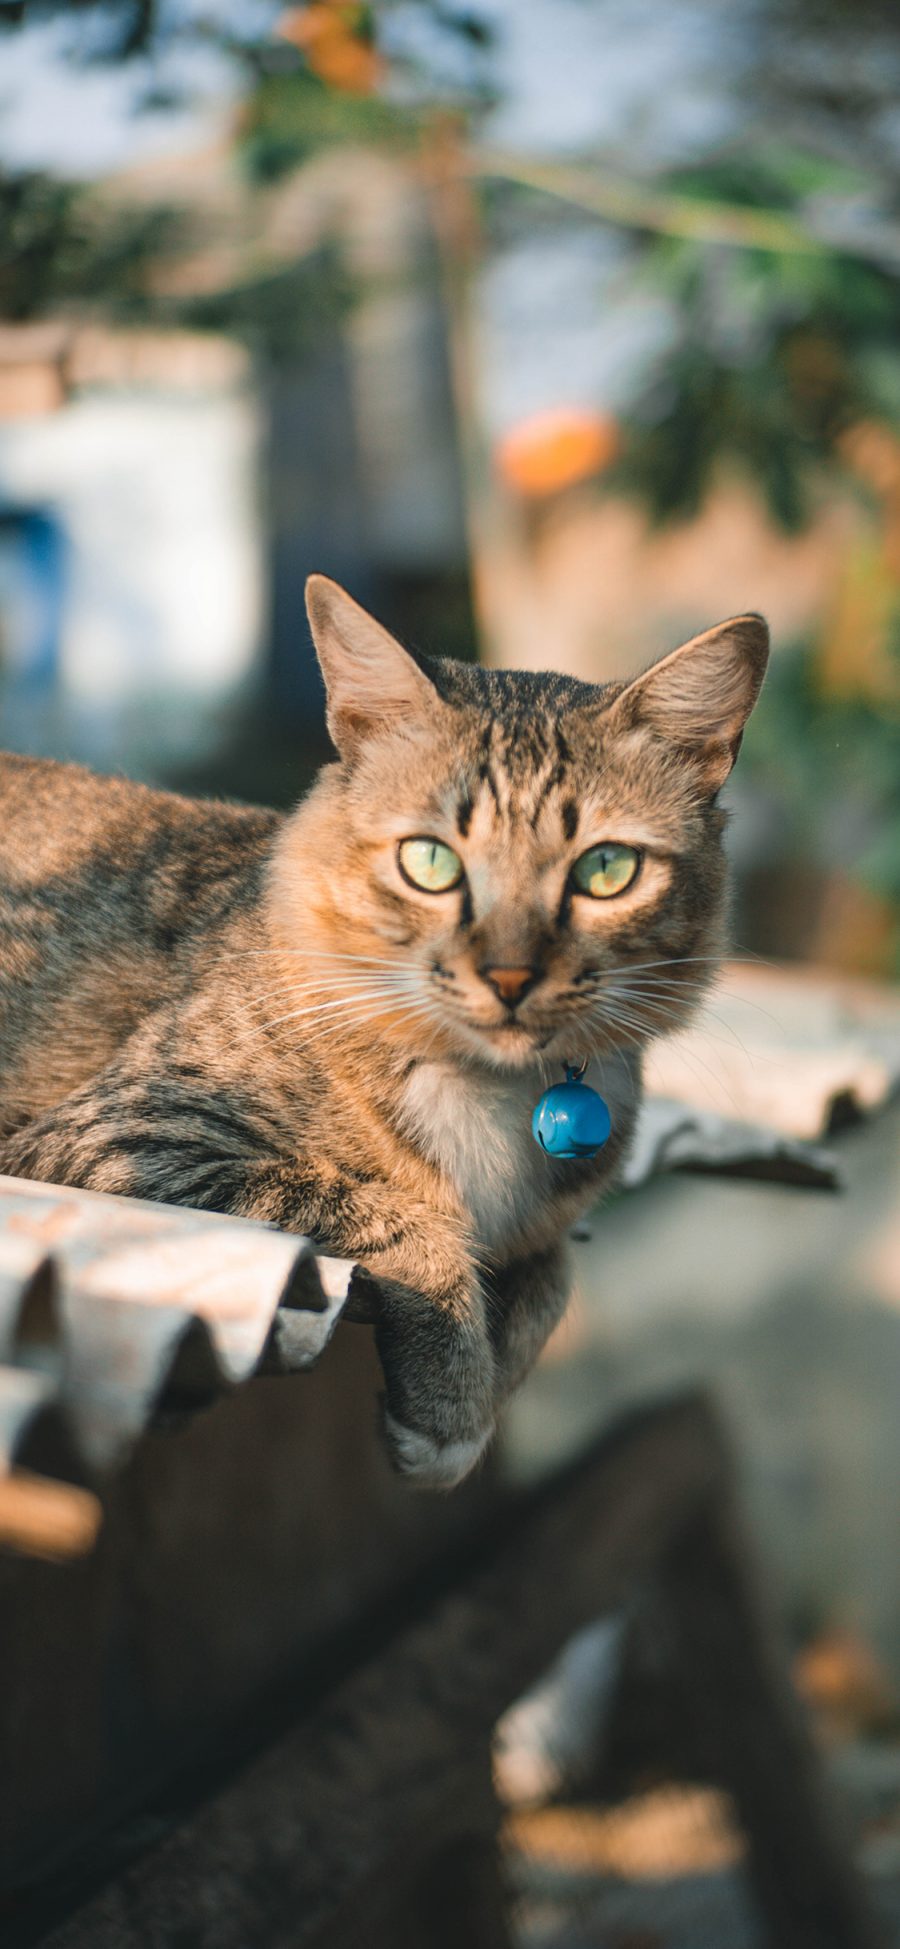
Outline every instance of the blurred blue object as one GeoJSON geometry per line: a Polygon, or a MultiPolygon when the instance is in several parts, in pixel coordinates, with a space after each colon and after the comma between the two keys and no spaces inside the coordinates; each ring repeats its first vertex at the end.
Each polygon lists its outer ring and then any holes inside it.
{"type": "Polygon", "coordinates": [[[0,747],[40,751],[52,735],[58,712],[64,619],[69,573],[69,552],[64,527],[53,511],[0,502],[0,747]]]}
{"type": "Polygon", "coordinates": [[[58,673],[61,627],[65,588],[65,538],[60,524],[53,514],[37,509],[0,507],[0,661],[7,697],[51,689],[58,673]]]}

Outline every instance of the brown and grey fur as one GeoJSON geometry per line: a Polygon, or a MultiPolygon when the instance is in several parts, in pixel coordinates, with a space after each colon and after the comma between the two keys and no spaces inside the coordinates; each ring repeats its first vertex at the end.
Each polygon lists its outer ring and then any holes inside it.
{"type": "Polygon", "coordinates": [[[329,693],[329,722],[339,756],[292,815],[195,802],[70,767],[6,756],[0,766],[0,1171],[242,1214],[313,1235],[326,1249],[357,1259],[378,1282],[388,1437],[397,1466],[426,1483],[449,1485],[469,1470],[491,1434],[499,1404],[532,1362],[566,1303],[565,1231],[614,1177],[634,1127],[643,1043],[689,1016],[712,975],[722,942],[725,872],[718,796],[766,667],[767,632],[759,617],[736,618],[683,647],[631,684],[596,687],[558,676],[415,661],[336,586],[317,576],[310,584],[309,615],[329,693]],[[613,1114],[613,1138],[593,1163],[552,1160],[532,1142],[529,1119],[540,1090],[585,1056],[613,1114]],[[582,851],[603,838],[636,845],[643,863],[631,888],[604,902],[574,892],[569,869],[582,851]],[[416,833],[443,837],[464,859],[463,885],[441,896],[416,891],[397,867],[398,841],[416,833]],[[504,1002],[483,971],[529,967],[533,982],[516,1008],[504,1002]]]}

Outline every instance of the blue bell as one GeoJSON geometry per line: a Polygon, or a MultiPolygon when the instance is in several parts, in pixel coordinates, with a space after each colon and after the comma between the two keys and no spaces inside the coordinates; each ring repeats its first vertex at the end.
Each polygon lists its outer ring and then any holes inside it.
{"type": "Polygon", "coordinates": [[[581,1080],[587,1063],[576,1069],[566,1065],[566,1081],[547,1090],[538,1101],[532,1117],[532,1132],[539,1146],[550,1156],[565,1159],[591,1159],[605,1145],[611,1133],[611,1118],[607,1104],[596,1091],[581,1080]]]}

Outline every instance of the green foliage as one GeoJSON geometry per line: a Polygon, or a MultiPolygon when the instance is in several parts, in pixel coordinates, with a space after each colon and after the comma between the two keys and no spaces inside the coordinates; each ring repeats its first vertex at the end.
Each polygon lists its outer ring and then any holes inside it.
{"type": "MultiPolygon", "coordinates": [[[[0,174],[0,230],[5,244],[0,266],[0,318],[17,321],[60,315],[103,315],[115,321],[214,329],[243,340],[263,359],[294,364],[311,350],[352,301],[351,282],[335,243],[300,261],[260,269],[252,247],[245,251],[246,270],[213,294],[182,299],[158,296],[163,282],[154,274],[171,259],[208,248],[201,230],[202,212],[186,213],[116,202],[88,188],[35,173],[0,174]]],[[[80,59],[118,61],[146,55],[165,42],[205,35],[244,68],[246,84],[236,149],[251,183],[262,189],[331,145],[370,145],[415,148],[431,104],[425,81],[413,62],[391,63],[406,85],[402,106],[374,87],[338,87],[315,71],[315,63],[287,39],[249,39],[236,14],[234,28],[174,17],[153,0],[77,0],[72,9],[92,28],[83,43],[80,59]]],[[[490,34],[478,17],[431,0],[411,0],[437,34],[479,52],[490,43],[490,34]]],[[[336,11],[348,45],[369,49],[375,35],[376,9],[351,4],[336,11]]],[[[0,1],[0,29],[25,25],[42,10],[0,1]]],[[[63,0],[48,0],[43,14],[70,12],[63,0]]]]}
{"type": "Polygon", "coordinates": [[[263,364],[295,366],[332,332],[353,301],[355,288],[337,248],[329,245],[295,263],[208,296],[183,301],[175,308],[170,321],[186,327],[217,332],[240,339],[263,364]]]}
{"type": "Polygon", "coordinates": [[[167,209],[111,209],[83,188],[35,172],[0,177],[0,234],[4,239],[0,264],[0,318],[20,322],[74,309],[98,309],[123,319],[146,310],[145,284],[148,266],[182,244],[183,220],[167,209]]]}
{"type": "MultiPolygon", "coordinates": [[[[803,526],[822,467],[840,471],[839,437],[855,419],[891,410],[900,388],[896,347],[900,334],[900,282],[886,268],[836,251],[768,252],[647,235],[638,245],[632,282],[639,291],[667,300],[675,323],[671,341],[628,417],[628,440],[618,479],[645,500],[657,521],[694,515],[723,462],[741,467],[759,486],[775,519],[788,530],[803,526]]],[[[849,173],[811,156],[767,150],[760,158],[745,157],[670,179],[669,187],[698,199],[798,212],[797,191],[843,193],[852,185],[849,173]]]]}
{"type": "MultiPolygon", "coordinates": [[[[723,467],[743,469],[761,491],[775,519],[788,531],[803,527],[825,472],[842,472],[841,435],[856,419],[900,415],[900,282],[889,266],[826,247],[766,250],[666,233],[665,218],[644,230],[627,213],[615,219],[632,242],[625,282],[633,294],[668,305],[672,333],[640,395],[627,410],[621,459],[605,483],[638,495],[657,520],[690,518],[697,511],[723,467]]],[[[86,191],[38,175],[0,180],[0,222],[6,247],[0,273],[0,315],[18,320],[73,306],[104,307],[116,317],[211,324],[278,358],[296,358],[350,298],[335,252],[320,252],[311,264],[247,277],[213,297],[163,309],[151,298],[147,267],[185,241],[166,210],[106,209],[86,191]]],[[[314,29],[328,9],[295,7],[296,37],[253,40],[219,25],[206,30],[245,67],[247,81],[237,145],[251,182],[266,186],[330,145],[371,144],[415,151],[425,126],[451,98],[473,126],[490,93],[482,57],[492,38],[482,18],[436,0],[382,0],[334,10],[348,45],[369,48],[396,11],[427,22],[428,66],[392,55],[390,89],[332,85],[314,29]],[[450,42],[472,54],[467,81],[442,84],[440,49],[450,42]]],[[[856,198],[870,208],[880,189],[859,168],[780,138],[770,125],[764,140],[755,135],[726,155],[633,188],[653,200],[718,206],[727,227],[728,212],[780,213],[808,235],[818,209],[851,212],[856,198]]],[[[79,0],[77,12],[107,24],[110,59],[157,45],[164,33],[164,11],[149,0],[79,0]]],[[[511,207],[525,225],[535,222],[533,199],[519,190],[511,207]]],[[[0,2],[0,22],[28,19],[30,9],[0,2]]],[[[497,192],[489,190],[489,230],[496,235],[497,192]]],[[[164,34],[187,34],[188,26],[169,23],[164,34]]]]}
{"type": "Polygon", "coordinates": [[[334,326],[353,298],[351,284],[336,247],[326,247],[307,257],[204,296],[176,298],[155,295],[153,272],[199,245],[194,222],[168,209],[113,205],[82,187],[30,174],[0,178],[0,229],[6,246],[0,261],[0,318],[17,324],[61,315],[81,319],[96,316],[122,324],[218,331],[241,340],[260,358],[293,364],[313,348],[334,326]]]}
{"type": "Polygon", "coordinates": [[[43,22],[56,13],[70,18],[79,14],[99,20],[104,30],[103,53],[105,59],[116,61],[130,60],[143,54],[152,44],[159,29],[160,8],[157,0],[0,0],[0,29],[11,30],[34,21],[43,22]]]}
{"type": "MultiPolygon", "coordinates": [[[[783,814],[782,830],[789,835],[792,855],[835,864],[886,901],[900,903],[900,712],[886,699],[832,693],[823,688],[815,648],[802,644],[775,657],[746,737],[741,767],[749,781],[755,779],[783,814]]],[[[900,612],[895,622],[892,652],[900,692],[900,612]]]]}
{"type": "Polygon", "coordinates": [[[303,163],[320,150],[338,144],[387,143],[393,146],[408,145],[415,138],[417,119],[409,110],[399,111],[376,95],[360,95],[333,89],[301,64],[261,75],[246,104],[241,133],[241,152],[250,175],[261,182],[271,181],[303,163]]]}
{"type": "MultiPolygon", "coordinates": [[[[334,86],[313,38],[305,51],[287,44],[243,47],[240,53],[254,75],[242,119],[241,149],[245,163],[254,178],[268,182],[301,164],[322,149],[339,144],[382,144],[396,150],[416,150],[424,127],[439,109],[451,107],[472,117],[493,98],[481,62],[493,44],[493,30],[479,15],[429,0],[381,0],[378,6],[349,5],[335,12],[345,15],[348,42],[377,48],[392,10],[418,17],[428,26],[434,68],[395,52],[390,61],[391,88],[334,86]],[[441,48],[446,44],[468,52],[469,78],[446,86],[440,78],[441,48]]],[[[325,6],[312,4],[306,12],[324,14],[325,6]]],[[[294,9],[302,20],[304,9],[294,9]]]]}

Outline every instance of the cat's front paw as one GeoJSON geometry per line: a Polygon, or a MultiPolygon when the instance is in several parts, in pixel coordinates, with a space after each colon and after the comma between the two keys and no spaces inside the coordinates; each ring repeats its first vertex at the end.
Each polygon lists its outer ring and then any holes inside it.
{"type": "Polygon", "coordinates": [[[429,1489],[450,1490],[470,1474],[483,1454],[494,1432],[492,1425],[476,1437],[462,1441],[442,1442],[423,1432],[403,1425],[390,1414],[385,1413],[385,1426],[389,1450],[395,1467],[418,1487],[429,1489]]]}

